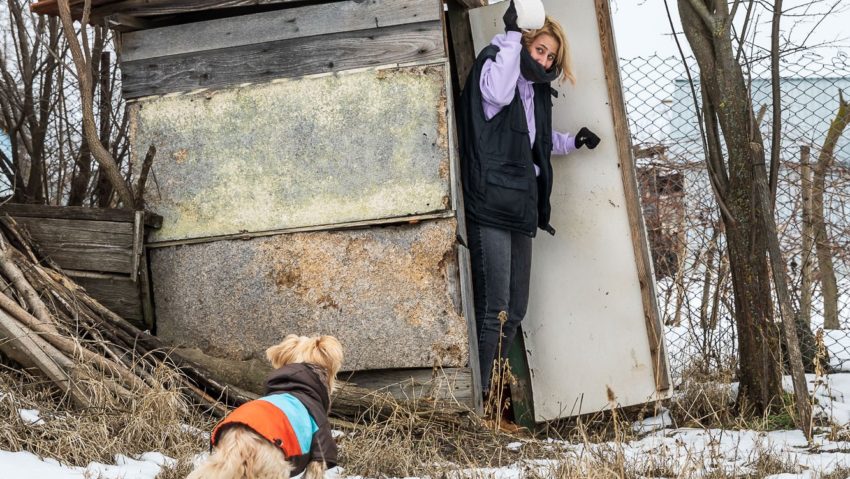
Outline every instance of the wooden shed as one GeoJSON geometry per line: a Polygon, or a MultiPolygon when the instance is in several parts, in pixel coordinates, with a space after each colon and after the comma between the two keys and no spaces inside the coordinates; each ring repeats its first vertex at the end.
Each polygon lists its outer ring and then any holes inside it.
{"type": "MultiPolygon", "coordinates": [[[[151,274],[157,334],[232,382],[255,389],[264,371],[262,351],[288,333],[337,335],[347,349],[343,378],[366,387],[390,387],[398,395],[426,394],[439,398],[451,397],[475,407],[481,403],[475,330],[458,163],[453,104],[474,56],[475,20],[459,0],[92,0],[92,22],[102,22],[117,30],[124,96],[129,106],[133,150],[137,156],[153,143],[158,151],[152,170],[157,182],[147,201],[148,208],[163,218],[161,227],[150,234],[146,245],[151,274]]],[[[669,384],[645,238],[639,211],[621,97],[608,97],[619,88],[618,77],[608,90],[602,107],[616,129],[612,161],[621,186],[616,192],[634,274],[622,283],[639,308],[627,321],[638,326],[637,353],[651,384],[652,396],[663,395],[669,384]]],[[[616,53],[602,50],[611,26],[606,0],[573,2],[598,19],[602,34],[598,43],[606,72],[616,74],[616,53]]],[[[33,6],[36,12],[55,13],[55,0],[43,0],[33,6]]],[[[70,1],[78,13],[83,1],[70,1]]],[[[535,418],[553,418],[548,412],[535,418]]]]}

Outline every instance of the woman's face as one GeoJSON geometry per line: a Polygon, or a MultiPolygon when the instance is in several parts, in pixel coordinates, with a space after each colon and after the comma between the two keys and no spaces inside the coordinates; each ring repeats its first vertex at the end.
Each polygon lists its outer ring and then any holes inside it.
{"type": "Polygon", "coordinates": [[[528,47],[529,52],[534,60],[544,67],[544,69],[548,71],[554,63],[559,46],[559,42],[552,36],[546,33],[541,33],[532,41],[528,47]]]}

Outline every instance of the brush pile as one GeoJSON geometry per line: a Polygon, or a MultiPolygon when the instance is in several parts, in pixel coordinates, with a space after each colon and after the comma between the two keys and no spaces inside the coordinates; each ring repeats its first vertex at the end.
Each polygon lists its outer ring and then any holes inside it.
{"type": "MultiPolygon", "coordinates": [[[[190,403],[218,418],[255,395],[218,380],[202,367],[180,356],[155,336],[140,330],[93,299],[30,241],[26,232],[10,216],[0,217],[0,352],[36,375],[46,377],[62,391],[71,404],[82,409],[102,404],[103,395],[107,395],[119,403],[146,396],[153,390],[179,391],[190,403]]],[[[333,412],[340,427],[364,422],[379,422],[398,415],[400,404],[389,395],[344,384],[334,395],[333,412]]],[[[409,424],[424,428],[440,425],[453,429],[479,429],[480,421],[466,408],[423,400],[410,405],[409,424]]]]}

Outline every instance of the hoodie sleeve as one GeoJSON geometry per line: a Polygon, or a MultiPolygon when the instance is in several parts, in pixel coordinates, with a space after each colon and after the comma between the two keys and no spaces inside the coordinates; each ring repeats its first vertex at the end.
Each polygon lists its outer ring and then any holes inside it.
{"type": "Polygon", "coordinates": [[[496,35],[490,43],[500,49],[494,60],[488,60],[483,64],[479,85],[482,95],[482,102],[486,119],[490,119],[494,116],[505,106],[509,105],[513,99],[520,71],[521,32],[510,31],[505,34],[496,35]]]}
{"type": "Polygon", "coordinates": [[[558,155],[566,155],[576,150],[575,141],[575,137],[569,133],[552,130],[552,144],[553,146],[552,153],[558,155]]]}

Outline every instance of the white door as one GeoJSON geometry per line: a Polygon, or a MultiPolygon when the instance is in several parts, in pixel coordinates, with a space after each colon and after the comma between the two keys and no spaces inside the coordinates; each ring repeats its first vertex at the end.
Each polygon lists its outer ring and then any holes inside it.
{"type": "MultiPolygon", "coordinates": [[[[601,38],[596,4],[600,4],[604,35],[611,35],[606,0],[544,0],[547,13],[562,23],[570,43],[577,84],[552,84],[561,93],[554,101],[553,128],[574,133],[586,125],[603,139],[595,150],[582,149],[565,157],[553,156],[554,181],[551,224],[557,231],[556,237],[539,230],[534,242],[530,306],[523,324],[534,400],[535,420],[541,421],[601,410],[609,407],[608,387],[620,406],[640,404],[662,396],[670,381],[654,295],[654,284],[635,191],[626,188],[633,173],[627,130],[621,118],[615,125],[616,107],[622,109],[620,97],[610,92],[620,90],[613,39],[609,36],[601,38]],[[606,58],[613,73],[611,87],[606,79],[606,58]],[[620,141],[614,136],[620,124],[620,141]],[[620,166],[631,168],[624,176],[620,166]]],[[[508,4],[503,2],[470,11],[470,20],[476,53],[504,28],[501,18],[508,4]]]]}

